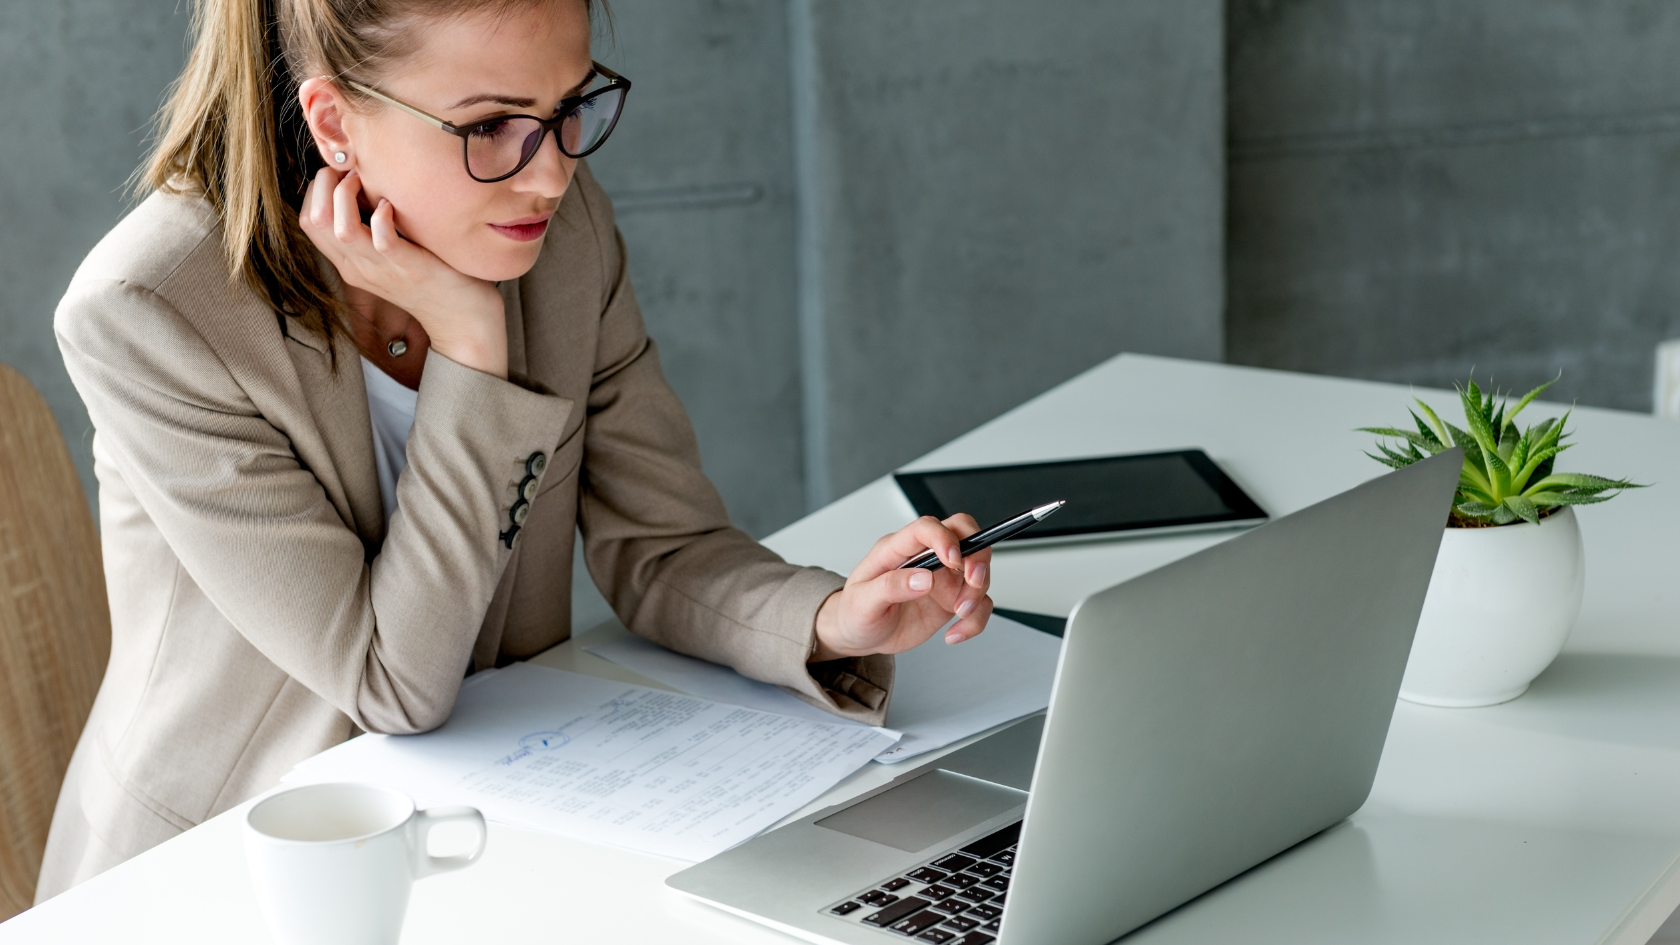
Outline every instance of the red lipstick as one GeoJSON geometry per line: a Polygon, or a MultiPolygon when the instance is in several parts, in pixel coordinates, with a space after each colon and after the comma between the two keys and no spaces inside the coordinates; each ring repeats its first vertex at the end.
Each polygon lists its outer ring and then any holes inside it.
{"type": "Polygon", "coordinates": [[[500,224],[489,224],[492,229],[504,236],[519,242],[527,242],[541,238],[545,232],[553,213],[537,215],[500,224]]]}

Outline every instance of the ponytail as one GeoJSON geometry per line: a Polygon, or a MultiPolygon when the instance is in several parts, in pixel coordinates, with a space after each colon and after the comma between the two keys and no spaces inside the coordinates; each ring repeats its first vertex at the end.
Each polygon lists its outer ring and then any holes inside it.
{"type": "Polygon", "coordinates": [[[297,209],[309,179],[321,164],[296,102],[296,83],[282,63],[278,23],[269,0],[199,0],[194,13],[195,43],[187,64],[159,114],[161,134],[140,178],[143,184],[159,191],[200,193],[220,215],[229,267],[274,308],[329,339],[341,322],[341,304],[319,269],[312,246],[298,224],[297,209]]]}
{"type": "MultiPolygon", "coordinates": [[[[220,216],[228,266],[279,313],[330,340],[334,331],[343,327],[344,309],[317,261],[314,249],[298,223],[298,210],[309,181],[322,164],[297,101],[297,84],[305,76],[325,75],[374,85],[381,68],[411,51],[412,32],[399,27],[415,17],[442,17],[538,2],[514,0],[197,0],[193,17],[194,45],[185,68],[158,114],[159,137],[147,162],[136,174],[137,187],[203,196],[220,216]]],[[[362,98],[341,82],[340,91],[362,98]]],[[[593,14],[598,0],[585,0],[593,14]]]]}

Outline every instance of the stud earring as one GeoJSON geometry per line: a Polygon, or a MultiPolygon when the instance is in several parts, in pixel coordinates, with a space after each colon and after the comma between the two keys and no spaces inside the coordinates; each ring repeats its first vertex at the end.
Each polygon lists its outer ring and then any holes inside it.
{"type": "Polygon", "coordinates": [[[333,156],[336,163],[341,164],[345,163],[347,159],[346,153],[342,151],[336,151],[333,156]]]}

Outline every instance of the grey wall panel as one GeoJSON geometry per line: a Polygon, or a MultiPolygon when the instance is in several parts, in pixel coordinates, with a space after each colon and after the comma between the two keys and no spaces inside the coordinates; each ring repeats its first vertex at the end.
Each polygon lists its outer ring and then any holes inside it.
{"type": "Polygon", "coordinates": [[[1554,398],[1636,410],[1649,408],[1652,346],[1680,331],[1680,178],[1680,4],[1621,0],[1321,0],[1295,3],[1235,0],[1230,5],[1229,358],[1240,363],[1442,386],[1476,371],[1507,387],[1525,387],[1565,371],[1554,398]]]}
{"type": "Polygon", "coordinates": [[[65,436],[91,503],[96,492],[91,467],[91,425],[63,366],[51,328],[52,313],[84,255],[124,213],[123,183],[141,158],[147,123],[184,59],[185,6],[129,3],[124,0],[75,0],[71,2],[0,2],[0,124],[9,130],[0,137],[0,285],[0,359],[21,371],[46,397],[65,436]]]}
{"type": "Polygon", "coordinates": [[[1222,6],[1209,0],[916,0],[810,0],[813,210],[826,378],[822,378],[823,423],[830,495],[841,494],[1123,349],[1211,359],[1222,355],[1223,95],[1222,6]]]}
{"type": "Polygon", "coordinates": [[[1243,143],[1280,136],[1394,130],[1673,110],[1679,69],[1674,43],[1680,8],[1668,0],[1230,0],[1228,32],[1230,44],[1229,102],[1232,137],[1243,143]]]}
{"type": "Polygon", "coordinates": [[[787,73],[787,30],[784,0],[613,0],[616,41],[599,44],[600,55],[634,82],[622,123],[590,164],[615,200],[637,295],[669,377],[695,422],[707,474],[719,485],[736,523],[754,535],[767,534],[804,513],[800,426],[798,331],[794,295],[794,215],[787,73]]]}

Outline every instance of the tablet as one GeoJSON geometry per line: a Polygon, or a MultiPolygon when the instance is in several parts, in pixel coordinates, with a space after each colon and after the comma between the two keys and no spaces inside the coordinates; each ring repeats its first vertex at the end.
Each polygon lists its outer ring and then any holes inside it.
{"type": "Polygon", "coordinates": [[[969,512],[983,528],[1045,503],[1066,499],[1067,505],[1052,516],[999,547],[1259,525],[1268,515],[1200,449],[1028,464],[904,472],[894,477],[917,512],[942,519],[958,512],[969,512]]]}

